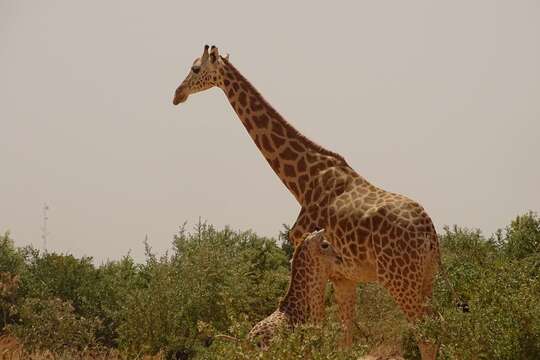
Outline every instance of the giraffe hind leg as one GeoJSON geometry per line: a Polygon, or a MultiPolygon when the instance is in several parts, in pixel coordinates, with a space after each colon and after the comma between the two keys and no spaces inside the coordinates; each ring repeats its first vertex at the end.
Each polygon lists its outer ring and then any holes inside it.
{"type": "MultiPolygon", "coordinates": [[[[411,323],[422,319],[426,316],[433,316],[429,302],[431,295],[434,274],[426,277],[428,268],[422,269],[423,266],[412,266],[419,271],[410,273],[409,276],[404,276],[403,272],[397,271],[391,272],[388,267],[378,261],[378,276],[379,282],[387,289],[394,300],[406,316],[407,320],[411,323]]],[[[417,336],[417,343],[422,356],[422,360],[435,360],[439,345],[437,343],[420,339],[417,336]]]]}

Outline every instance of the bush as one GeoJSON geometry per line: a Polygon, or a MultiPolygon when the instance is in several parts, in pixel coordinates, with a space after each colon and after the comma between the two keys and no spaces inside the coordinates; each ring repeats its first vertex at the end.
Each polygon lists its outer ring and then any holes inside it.
{"type": "Polygon", "coordinates": [[[34,298],[27,298],[22,303],[17,310],[20,320],[15,324],[9,325],[8,331],[17,337],[29,351],[44,350],[56,351],[75,350],[79,351],[91,347],[96,346],[96,341],[94,335],[101,324],[98,319],[87,319],[76,315],[74,307],[68,302],[63,301],[59,299],[52,299],[46,300],[34,298]]]}
{"type": "Polygon", "coordinates": [[[142,352],[155,353],[160,350],[185,356],[192,354],[197,347],[207,346],[210,339],[197,331],[197,323],[203,321],[225,333],[229,327],[244,316],[253,321],[264,317],[275,309],[279,296],[283,294],[288,281],[288,261],[283,253],[272,240],[259,238],[250,232],[235,232],[228,229],[217,231],[211,226],[199,224],[194,233],[188,233],[183,226],[175,238],[173,254],[157,258],[147,247],[147,261],[140,271],[147,280],[145,286],[128,294],[122,313],[124,321],[119,327],[120,346],[132,353],[142,352]]]}
{"type": "MultiPolygon", "coordinates": [[[[451,294],[444,281],[439,278],[435,288],[435,307],[444,320],[436,324],[424,324],[423,331],[431,332],[431,336],[437,336],[442,342],[442,357],[452,359],[525,359],[540,358],[540,304],[537,299],[540,292],[540,279],[534,253],[524,258],[518,257],[505,246],[497,247],[493,239],[487,240],[478,232],[456,228],[452,232],[447,228],[441,239],[445,266],[449,277],[457,293],[465,296],[470,306],[470,313],[464,313],[457,311],[451,300],[451,294]]],[[[511,236],[515,236],[511,230],[506,232],[511,236]]]]}
{"type": "Polygon", "coordinates": [[[16,274],[20,273],[23,269],[24,265],[24,259],[20,252],[15,248],[13,241],[10,237],[7,231],[4,235],[0,235],[0,273],[7,273],[16,274]]]}
{"type": "Polygon", "coordinates": [[[540,219],[537,214],[533,212],[529,212],[529,213],[519,216],[511,222],[510,226],[506,227],[505,236],[501,239],[499,235],[500,242],[502,245],[502,249],[509,258],[516,259],[523,259],[533,255],[540,255],[540,219]]]}

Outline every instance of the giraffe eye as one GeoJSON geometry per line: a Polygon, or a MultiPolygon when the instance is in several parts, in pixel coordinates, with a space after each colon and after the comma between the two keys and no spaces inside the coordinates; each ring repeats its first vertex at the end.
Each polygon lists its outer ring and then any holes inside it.
{"type": "Polygon", "coordinates": [[[324,250],[328,249],[330,245],[328,242],[324,242],[321,244],[321,248],[324,250]]]}
{"type": "Polygon", "coordinates": [[[200,71],[200,67],[198,66],[194,66],[190,69],[194,72],[192,73],[198,74],[200,71]]]}

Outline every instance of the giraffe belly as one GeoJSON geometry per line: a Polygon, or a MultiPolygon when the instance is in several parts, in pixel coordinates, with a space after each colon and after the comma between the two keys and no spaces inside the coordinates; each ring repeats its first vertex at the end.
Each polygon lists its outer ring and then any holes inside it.
{"type": "Polygon", "coordinates": [[[373,282],[377,282],[377,278],[376,274],[375,267],[371,265],[362,266],[356,265],[350,266],[344,265],[338,268],[335,273],[330,276],[330,280],[337,279],[346,279],[351,280],[357,282],[368,283],[373,282]]]}

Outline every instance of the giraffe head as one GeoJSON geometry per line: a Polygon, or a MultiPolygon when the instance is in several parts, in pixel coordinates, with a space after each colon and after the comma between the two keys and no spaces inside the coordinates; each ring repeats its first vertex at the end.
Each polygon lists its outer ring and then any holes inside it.
{"type": "Polygon", "coordinates": [[[181,84],[176,90],[173,101],[174,106],[186,101],[189,95],[206,90],[219,85],[222,81],[222,74],[219,70],[224,64],[228,57],[222,58],[219,54],[218,48],[214,46],[210,47],[205,44],[203,54],[194,61],[187,76],[181,84]]]}
{"type": "Polygon", "coordinates": [[[299,286],[306,293],[308,297],[316,297],[318,292],[324,291],[324,287],[330,276],[335,272],[336,268],[343,264],[343,260],[331,243],[326,240],[325,235],[325,229],[320,230],[305,234],[302,240],[295,250],[291,262],[291,279],[290,288],[293,286],[299,286]]]}
{"type": "Polygon", "coordinates": [[[333,246],[325,239],[325,229],[306,234],[303,240],[299,245],[296,250],[291,261],[292,267],[295,271],[298,268],[310,267],[309,272],[319,274],[322,276],[328,276],[334,266],[342,264],[342,258],[335,250],[333,246]]]}

